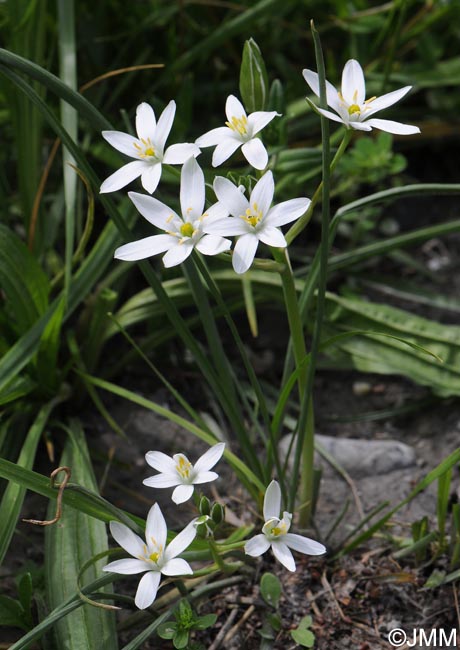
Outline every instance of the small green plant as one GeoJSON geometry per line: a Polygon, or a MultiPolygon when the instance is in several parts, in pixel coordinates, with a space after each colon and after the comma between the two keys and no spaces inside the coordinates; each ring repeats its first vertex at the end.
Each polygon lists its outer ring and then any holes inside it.
{"type": "Polygon", "coordinates": [[[314,648],[315,638],[314,633],[310,630],[312,623],[312,617],[308,615],[302,618],[297,629],[291,631],[291,635],[294,641],[299,645],[303,647],[310,648],[314,648]]]}
{"type": "Polygon", "coordinates": [[[203,647],[195,642],[190,642],[190,636],[193,631],[201,631],[213,626],[217,619],[217,614],[210,614],[199,616],[194,612],[188,600],[184,599],[179,602],[174,614],[175,618],[175,622],[168,622],[159,626],[157,633],[161,638],[171,640],[175,648],[179,650],[181,649],[192,650],[203,647]]]}

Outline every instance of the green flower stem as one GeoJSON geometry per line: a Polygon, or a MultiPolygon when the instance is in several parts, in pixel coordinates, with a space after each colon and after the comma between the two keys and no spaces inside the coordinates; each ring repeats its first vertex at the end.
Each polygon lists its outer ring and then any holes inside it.
{"type": "MultiPolygon", "coordinates": [[[[235,567],[233,565],[226,562],[219,552],[219,549],[214,539],[211,536],[208,540],[211,554],[216,564],[222,572],[227,573],[233,571],[235,567]]],[[[237,566],[240,566],[239,562],[237,566]]]]}

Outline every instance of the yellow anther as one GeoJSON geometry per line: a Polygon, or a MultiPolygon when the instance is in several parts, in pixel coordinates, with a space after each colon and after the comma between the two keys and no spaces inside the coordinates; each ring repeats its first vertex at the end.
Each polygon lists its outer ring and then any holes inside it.
{"type": "Polygon", "coordinates": [[[247,125],[248,121],[246,116],[244,115],[240,117],[242,118],[238,118],[234,116],[232,117],[230,122],[227,121],[225,124],[231,129],[236,132],[237,132],[241,135],[247,135],[247,125]]]}
{"type": "Polygon", "coordinates": [[[158,552],[154,552],[149,555],[149,559],[154,562],[157,562],[160,556],[160,553],[158,552]]]}
{"type": "Polygon", "coordinates": [[[353,95],[353,101],[355,105],[357,102],[358,92],[356,89],[353,95]]]}
{"type": "Polygon", "coordinates": [[[357,114],[360,115],[361,111],[360,106],[356,104],[349,105],[348,112],[350,116],[353,115],[357,114]]]}
{"type": "Polygon", "coordinates": [[[142,158],[146,158],[155,156],[155,149],[152,143],[149,138],[147,139],[142,139],[140,140],[143,145],[143,147],[136,142],[132,142],[134,146],[138,152],[138,155],[142,158]]]}
{"type": "Polygon", "coordinates": [[[364,104],[368,104],[372,102],[376,99],[378,98],[375,96],[372,97],[364,101],[364,104]]]}
{"type": "Polygon", "coordinates": [[[286,534],[287,530],[286,525],[284,522],[279,522],[279,525],[274,527],[270,531],[272,535],[277,536],[283,535],[286,534]]]}
{"type": "Polygon", "coordinates": [[[192,224],[188,222],[183,224],[182,224],[179,229],[181,234],[185,237],[190,237],[192,236],[194,231],[193,224],[192,224]]]}
{"type": "Polygon", "coordinates": [[[245,215],[241,215],[241,218],[254,227],[260,222],[263,216],[261,211],[258,207],[257,203],[253,203],[252,207],[248,207],[245,212],[245,215]]]}
{"type": "Polygon", "coordinates": [[[179,475],[183,478],[189,478],[191,469],[192,469],[192,464],[188,461],[187,457],[183,455],[179,455],[178,461],[176,465],[176,469],[179,475]]]}
{"type": "Polygon", "coordinates": [[[167,217],[166,222],[167,223],[169,223],[173,220],[175,215],[172,213],[167,217]]]}

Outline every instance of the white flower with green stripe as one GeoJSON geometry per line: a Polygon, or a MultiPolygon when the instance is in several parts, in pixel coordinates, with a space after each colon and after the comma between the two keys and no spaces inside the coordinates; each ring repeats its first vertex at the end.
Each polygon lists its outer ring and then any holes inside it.
{"type": "Polygon", "coordinates": [[[289,532],[293,515],[285,511],[280,519],[281,507],[281,491],[278,482],[272,481],[267,488],[264,499],[263,514],[265,522],[262,529],[262,533],[257,535],[246,542],[244,549],[247,555],[258,557],[271,548],[276,559],[290,571],[295,571],[296,567],[294,559],[290,549],[309,555],[323,555],[327,549],[321,544],[309,538],[289,532]]]}

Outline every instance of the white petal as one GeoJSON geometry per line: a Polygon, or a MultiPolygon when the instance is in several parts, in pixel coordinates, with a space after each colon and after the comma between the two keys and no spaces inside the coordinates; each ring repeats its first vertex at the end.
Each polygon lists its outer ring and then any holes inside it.
{"type": "Polygon", "coordinates": [[[267,551],[270,546],[270,543],[264,534],[259,534],[247,541],[244,547],[245,553],[253,557],[257,557],[261,555],[267,551]]]}
{"type": "Polygon", "coordinates": [[[232,258],[233,267],[236,273],[241,274],[247,271],[253,262],[259,241],[258,237],[254,234],[248,233],[241,236],[236,243],[235,246],[232,258]]]}
{"type": "Polygon", "coordinates": [[[347,127],[347,122],[341,117],[325,109],[322,109],[318,107],[317,110],[323,115],[329,119],[330,119],[337,122],[345,124],[347,127]]]}
{"type": "Polygon", "coordinates": [[[180,195],[180,203],[183,217],[187,222],[192,222],[202,216],[205,200],[205,186],[204,175],[195,158],[191,157],[185,163],[182,168],[181,174],[180,195]]]}
{"type": "Polygon", "coordinates": [[[195,477],[193,480],[194,485],[195,484],[201,484],[211,482],[217,479],[219,475],[215,472],[211,471],[200,471],[195,477]]]}
{"type": "Polygon", "coordinates": [[[202,227],[205,233],[216,234],[224,236],[240,235],[246,234],[253,231],[252,227],[248,223],[241,219],[234,217],[226,217],[218,219],[209,222],[205,220],[202,227]]]}
{"type": "Polygon", "coordinates": [[[393,134],[404,135],[411,135],[420,133],[420,129],[416,126],[409,125],[389,120],[374,118],[369,119],[364,123],[370,126],[393,134]]]}
{"type": "Polygon", "coordinates": [[[160,162],[156,163],[150,163],[142,174],[141,178],[141,182],[144,189],[151,194],[155,191],[158,185],[161,176],[162,170],[162,166],[160,162]]]}
{"type": "Polygon", "coordinates": [[[171,130],[175,115],[176,107],[174,100],[171,100],[167,106],[166,106],[158,120],[157,126],[155,132],[155,140],[154,144],[156,149],[162,154],[163,153],[165,144],[171,130]]]}
{"type": "Polygon", "coordinates": [[[228,121],[231,122],[232,118],[235,117],[240,120],[243,116],[247,116],[245,110],[241,102],[235,97],[235,96],[231,95],[227,98],[225,110],[228,121]]]}
{"type": "Polygon", "coordinates": [[[264,499],[263,512],[264,520],[266,521],[272,518],[277,518],[280,516],[281,506],[281,490],[278,482],[274,480],[269,484],[266,490],[264,499]]]}
{"type": "Polygon", "coordinates": [[[199,147],[192,143],[177,143],[179,144],[174,144],[168,147],[164,153],[163,158],[163,162],[166,164],[183,164],[191,157],[196,157],[201,153],[199,147]]]}
{"type": "Polygon", "coordinates": [[[154,538],[157,546],[165,546],[167,537],[167,529],[165,520],[159,506],[155,503],[148,512],[146,523],[146,540],[147,544],[151,544],[153,538],[154,538]]]}
{"type": "Polygon", "coordinates": [[[288,533],[284,535],[283,540],[290,548],[299,552],[310,555],[321,555],[326,553],[326,547],[322,545],[322,544],[311,539],[297,534],[288,533]]]}
{"type": "Polygon", "coordinates": [[[271,543],[272,550],[275,557],[282,564],[290,571],[294,572],[296,569],[295,561],[288,547],[282,541],[276,540],[271,543]]]}
{"type": "Polygon", "coordinates": [[[178,215],[166,205],[155,198],[134,192],[130,192],[127,194],[140,213],[145,219],[158,228],[168,231],[171,229],[170,222],[175,218],[181,221],[178,215]]]}
{"type": "Polygon", "coordinates": [[[175,486],[179,484],[180,480],[176,472],[176,475],[162,473],[148,478],[143,480],[143,484],[149,487],[156,488],[167,488],[175,486]]]}
{"type": "Polygon", "coordinates": [[[172,501],[177,504],[183,503],[190,499],[193,495],[194,489],[193,485],[180,485],[175,488],[172,494],[172,501]]]}
{"type": "Polygon", "coordinates": [[[296,199],[292,199],[278,204],[272,208],[266,216],[264,220],[267,225],[278,227],[287,224],[297,219],[306,212],[311,202],[309,198],[298,198],[296,199]]]}
{"type": "Polygon", "coordinates": [[[123,166],[106,179],[102,184],[100,189],[100,193],[106,193],[116,191],[124,187],[137,178],[144,172],[148,165],[149,164],[142,161],[133,161],[123,166]]]}
{"type": "MultiPolygon", "coordinates": [[[[364,131],[368,131],[372,130],[371,126],[366,122],[354,121],[349,121],[348,125],[348,128],[352,128],[358,130],[364,131]]],[[[369,120],[370,123],[373,120],[369,120]]]]}
{"type": "Polygon", "coordinates": [[[205,216],[206,223],[209,223],[210,221],[227,217],[229,215],[228,211],[222,203],[218,202],[206,209],[205,216]]]}
{"type": "Polygon", "coordinates": [[[244,215],[249,205],[248,201],[239,189],[229,180],[219,176],[215,178],[213,186],[215,193],[219,201],[229,213],[235,217],[239,217],[240,215],[244,215]]]}
{"type": "Polygon", "coordinates": [[[195,520],[193,520],[174,538],[165,550],[165,558],[169,561],[179,555],[188,548],[188,547],[195,538],[196,534],[195,520]]]}
{"type": "Polygon", "coordinates": [[[109,525],[112,536],[119,545],[131,555],[136,558],[143,555],[144,541],[124,524],[113,521],[109,525]]]}
{"type": "Polygon", "coordinates": [[[158,451],[150,451],[145,454],[146,462],[152,467],[158,471],[163,472],[168,472],[173,473],[176,469],[176,463],[173,458],[170,457],[162,452],[158,451]]]}
{"type": "Polygon", "coordinates": [[[213,129],[199,137],[194,143],[200,147],[207,147],[216,145],[220,143],[222,139],[232,137],[233,131],[228,127],[220,127],[213,129]]]}
{"type": "Polygon", "coordinates": [[[145,561],[138,559],[123,559],[112,562],[102,568],[105,571],[117,573],[124,575],[128,575],[135,574],[147,571],[149,567],[145,561]]]}
{"type": "Polygon", "coordinates": [[[220,253],[224,252],[230,249],[231,245],[231,241],[230,240],[217,235],[206,234],[199,240],[195,247],[201,253],[205,255],[216,255],[220,253]]]}
{"type": "Polygon", "coordinates": [[[142,578],[139,583],[135,598],[135,605],[140,609],[144,609],[150,606],[155,600],[161,578],[161,572],[148,571],[142,578]]]}
{"type": "Polygon", "coordinates": [[[249,202],[252,208],[256,203],[258,207],[264,217],[268,212],[272,202],[275,188],[274,185],[273,175],[271,171],[267,171],[257,183],[251,194],[249,202]]]}
{"type": "Polygon", "coordinates": [[[256,169],[261,170],[265,169],[268,163],[268,154],[262,142],[259,138],[254,138],[242,145],[242,152],[249,164],[256,169]]]}
{"type": "Polygon", "coordinates": [[[358,61],[351,59],[345,65],[342,75],[342,82],[341,89],[342,95],[346,103],[351,105],[354,104],[361,105],[365,100],[365,83],[363,71],[358,61]]]}
{"type": "Polygon", "coordinates": [[[278,247],[286,247],[287,243],[282,232],[279,229],[269,225],[265,225],[256,232],[259,240],[269,246],[278,247]]]}
{"type": "MultiPolygon", "coordinates": [[[[304,69],[302,74],[305,80],[310,87],[313,92],[319,97],[320,96],[319,83],[319,78],[317,73],[307,69],[304,69]]],[[[336,110],[339,105],[340,105],[340,101],[337,90],[335,88],[331,83],[326,80],[326,96],[328,105],[336,110]]]]}
{"type": "Polygon", "coordinates": [[[139,140],[131,135],[116,131],[103,131],[102,135],[107,142],[114,148],[128,156],[134,158],[139,158],[139,154],[135,144],[141,146],[139,140]]]}
{"type": "Polygon", "coordinates": [[[194,466],[194,468],[197,472],[209,470],[213,468],[223,455],[225,448],[225,443],[217,443],[207,450],[197,461],[194,466]]]}
{"type": "Polygon", "coordinates": [[[149,140],[153,143],[155,138],[156,124],[156,118],[152,107],[147,103],[143,102],[137,107],[136,114],[136,129],[139,139],[149,140]]]}
{"type": "Polygon", "coordinates": [[[136,261],[148,258],[154,255],[162,253],[169,249],[176,244],[177,238],[167,234],[163,235],[157,235],[144,238],[121,246],[116,249],[113,256],[117,259],[125,261],[136,261]]]}
{"type": "MultiPolygon", "coordinates": [[[[166,268],[169,268],[180,264],[189,257],[193,250],[194,246],[193,240],[189,238],[181,243],[177,243],[175,246],[171,247],[168,251],[163,257],[163,263],[166,268]]],[[[176,239],[176,242],[180,241],[176,239]]]]}
{"type": "Polygon", "coordinates": [[[248,132],[253,136],[262,130],[273,118],[280,115],[275,111],[268,112],[264,111],[256,111],[248,116],[248,132]]]}
{"type": "Polygon", "coordinates": [[[218,167],[224,162],[241,146],[242,142],[240,138],[235,138],[231,137],[223,140],[217,145],[214,151],[212,159],[212,167],[218,167]]]}
{"type": "Polygon", "coordinates": [[[403,97],[411,90],[412,86],[407,86],[402,88],[383,95],[369,102],[368,107],[364,114],[365,119],[378,111],[382,110],[396,103],[403,97]]]}
{"type": "Polygon", "coordinates": [[[162,568],[162,573],[167,576],[192,575],[193,571],[189,564],[184,559],[176,558],[168,561],[162,568]]]}

